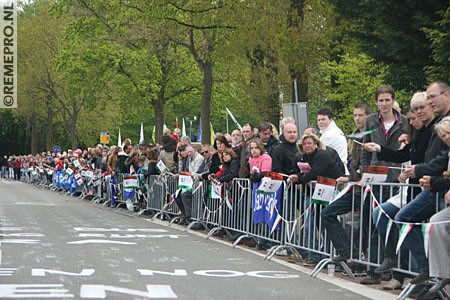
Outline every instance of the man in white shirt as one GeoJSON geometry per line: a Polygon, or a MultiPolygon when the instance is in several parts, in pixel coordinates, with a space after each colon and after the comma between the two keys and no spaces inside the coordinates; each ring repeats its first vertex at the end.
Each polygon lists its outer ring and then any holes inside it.
{"type": "Polygon", "coordinates": [[[346,174],[348,174],[347,166],[348,146],[346,138],[344,134],[340,128],[336,124],[333,119],[333,114],[329,108],[323,108],[318,111],[317,122],[321,135],[320,140],[327,146],[335,149],[343,163],[346,169],[346,174]]]}

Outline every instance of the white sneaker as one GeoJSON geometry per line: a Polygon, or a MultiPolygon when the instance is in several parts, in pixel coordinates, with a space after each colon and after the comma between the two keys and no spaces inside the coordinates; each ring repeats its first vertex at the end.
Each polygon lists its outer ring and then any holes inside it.
{"type": "Polygon", "coordinates": [[[401,288],[402,284],[397,280],[393,278],[387,283],[387,284],[383,286],[383,290],[396,290],[401,288]]]}
{"type": "Polygon", "coordinates": [[[276,253],[277,256],[288,256],[288,253],[286,249],[280,249],[282,250],[278,250],[276,253]]]}
{"type": "Polygon", "coordinates": [[[412,279],[413,278],[406,278],[408,277],[404,278],[401,288],[402,290],[406,288],[410,283],[412,279]]]}

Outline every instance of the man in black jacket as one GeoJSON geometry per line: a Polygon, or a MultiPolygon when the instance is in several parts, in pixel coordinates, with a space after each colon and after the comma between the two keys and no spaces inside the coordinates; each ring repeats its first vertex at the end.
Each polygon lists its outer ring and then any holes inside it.
{"type": "MultiPolygon", "coordinates": [[[[407,205],[401,209],[395,218],[399,227],[404,223],[416,223],[424,221],[437,212],[435,211],[444,207],[443,195],[428,190],[424,190],[407,205]]],[[[423,239],[420,226],[414,226],[406,237],[404,242],[411,252],[417,263],[420,271],[419,275],[410,282],[416,284],[423,282],[429,277],[428,261],[425,254],[425,250],[423,244],[423,239]]],[[[434,82],[427,87],[427,97],[434,111],[443,115],[449,115],[450,111],[450,88],[446,83],[440,82],[434,82]]],[[[425,175],[437,176],[441,176],[443,171],[447,170],[448,166],[448,146],[438,157],[427,163],[414,165],[407,169],[407,174],[411,177],[415,177],[419,178],[425,175]]],[[[432,140],[429,145],[438,147],[439,142],[432,140]]],[[[429,149],[435,151],[437,149],[429,149]]]]}
{"type": "Polygon", "coordinates": [[[297,144],[298,136],[297,126],[293,123],[289,123],[284,126],[283,131],[283,137],[280,142],[273,150],[271,155],[272,157],[272,171],[277,172],[287,175],[295,173],[298,169],[295,159],[298,152],[297,144]]]}

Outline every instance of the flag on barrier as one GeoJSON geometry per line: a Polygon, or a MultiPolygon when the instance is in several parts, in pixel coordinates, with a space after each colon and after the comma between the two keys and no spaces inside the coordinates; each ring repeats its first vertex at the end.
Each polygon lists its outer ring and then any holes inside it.
{"type": "Polygon", "coordinates": [[[414,225],[410,223],[408,224],[403,224],[400,230],[399,238],[396,249],[396,254],[397,254],[400,248],[406,237],[411,230],[413,226],[414,225]]]}
{"type": "Polygon", "coordinates": [[[223,198],[221,196],[222,187],[219,182],[213,181],[212,180],[209,186],[209,197],[212,199],[219,199],[223,198]]]}
{"type": "Polygon", "coordinates": [[[434,225],[435,224],[429,223],[422,225],[422,232],[424,240],[424,248],[426,257],[428,257],[429,249],[429,237],[433,229],[434,225]]]}
{"type": "Polygon", "coordinates": [[[166,170],[167,169],[166,166],[162,160],[159,160],[157,164],[156,163],[156,167],[160,173],[161,174],[163,174],[166,170]]]}
{"type": "Polygon", "coordinates": [[[192,190],[193,182],[192,176],[183,174],[180,173],[179,177],[178,178],[178,185],[182,190],[184,192],[191,190],[192,190]]]}
{"type": "Polygon", "coordinates": [[[261,193],[257,192],[262,182],[258,182],[253,185],[252,201],[253,217],[253,223],[256,224],[263,222],[273,229],[278,229],[279,220],[276,224],[277,217],[279,216],[278,212],[280,208],[282,189],[282,184],[275,193],[261,193]]]}
{"type": "Polygon", "coordinates": [[[313,195],[310,203],[325,205],[325,206],[329,204],[333,199],[335,192],[336,180],[319,176],[318,175],[313,195]]]}

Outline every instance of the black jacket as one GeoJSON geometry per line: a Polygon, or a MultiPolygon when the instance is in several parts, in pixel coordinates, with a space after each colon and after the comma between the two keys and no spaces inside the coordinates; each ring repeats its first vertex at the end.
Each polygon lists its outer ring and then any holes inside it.
{"type": "MultiPolygon", "coordinates": [[[[415,170],[416,178],[420,178],[426,175],[433,175],[438,176],[442,175],[443,171],[447,170],[448,164],[448,152],[449,148],[437,135],[436,131],[434,129],[429,141],[425,156],[425,162],[420,164],[416,164],[415,170]]],[[[450,116],[450,112],[449,110],[445,116],[450,116]]],[[[436,123],[440,121],[440,117],[436,122],[436,123]]]]}
{"type": "MultiPolygon", "coordinates": [[[[298,177],[298,183],[307,183],[310,181],[316,180],[318,176],[334,179],[339,178],[337,177],[345,176],[345,172],[339,166],[336,162],[336,158],[332,157],[331,151],[321,150],[323,149],[318,149],[310,155],[304,154],[306,155],[297,156],[296,162],[304,162],[309,163],[311,169],[309,173],[305,174],[301,173],[299,169],[296,173],[298,177]]],[[[336,157],[340,160],[339,156],[336,157]]]]}
{"type": "Polygon", "coordinates": [[[238,178],[239,174],[239,167],[240,163],[238,157],[235,157],[230,161],[222,165],[223,169],[223,174],[216,178],[221,182],[229,182],[233,180],[234,178],[238,178]]]}
{"type": "Polygon", "coordinates": [[[296,157],[299,153],[296,143],[290,143],[283,139],[273,150],[271,154],[272,158],[272,171],[281,173],[289,175],[297,172],[298,168],[296,164],[296,157]]]}

